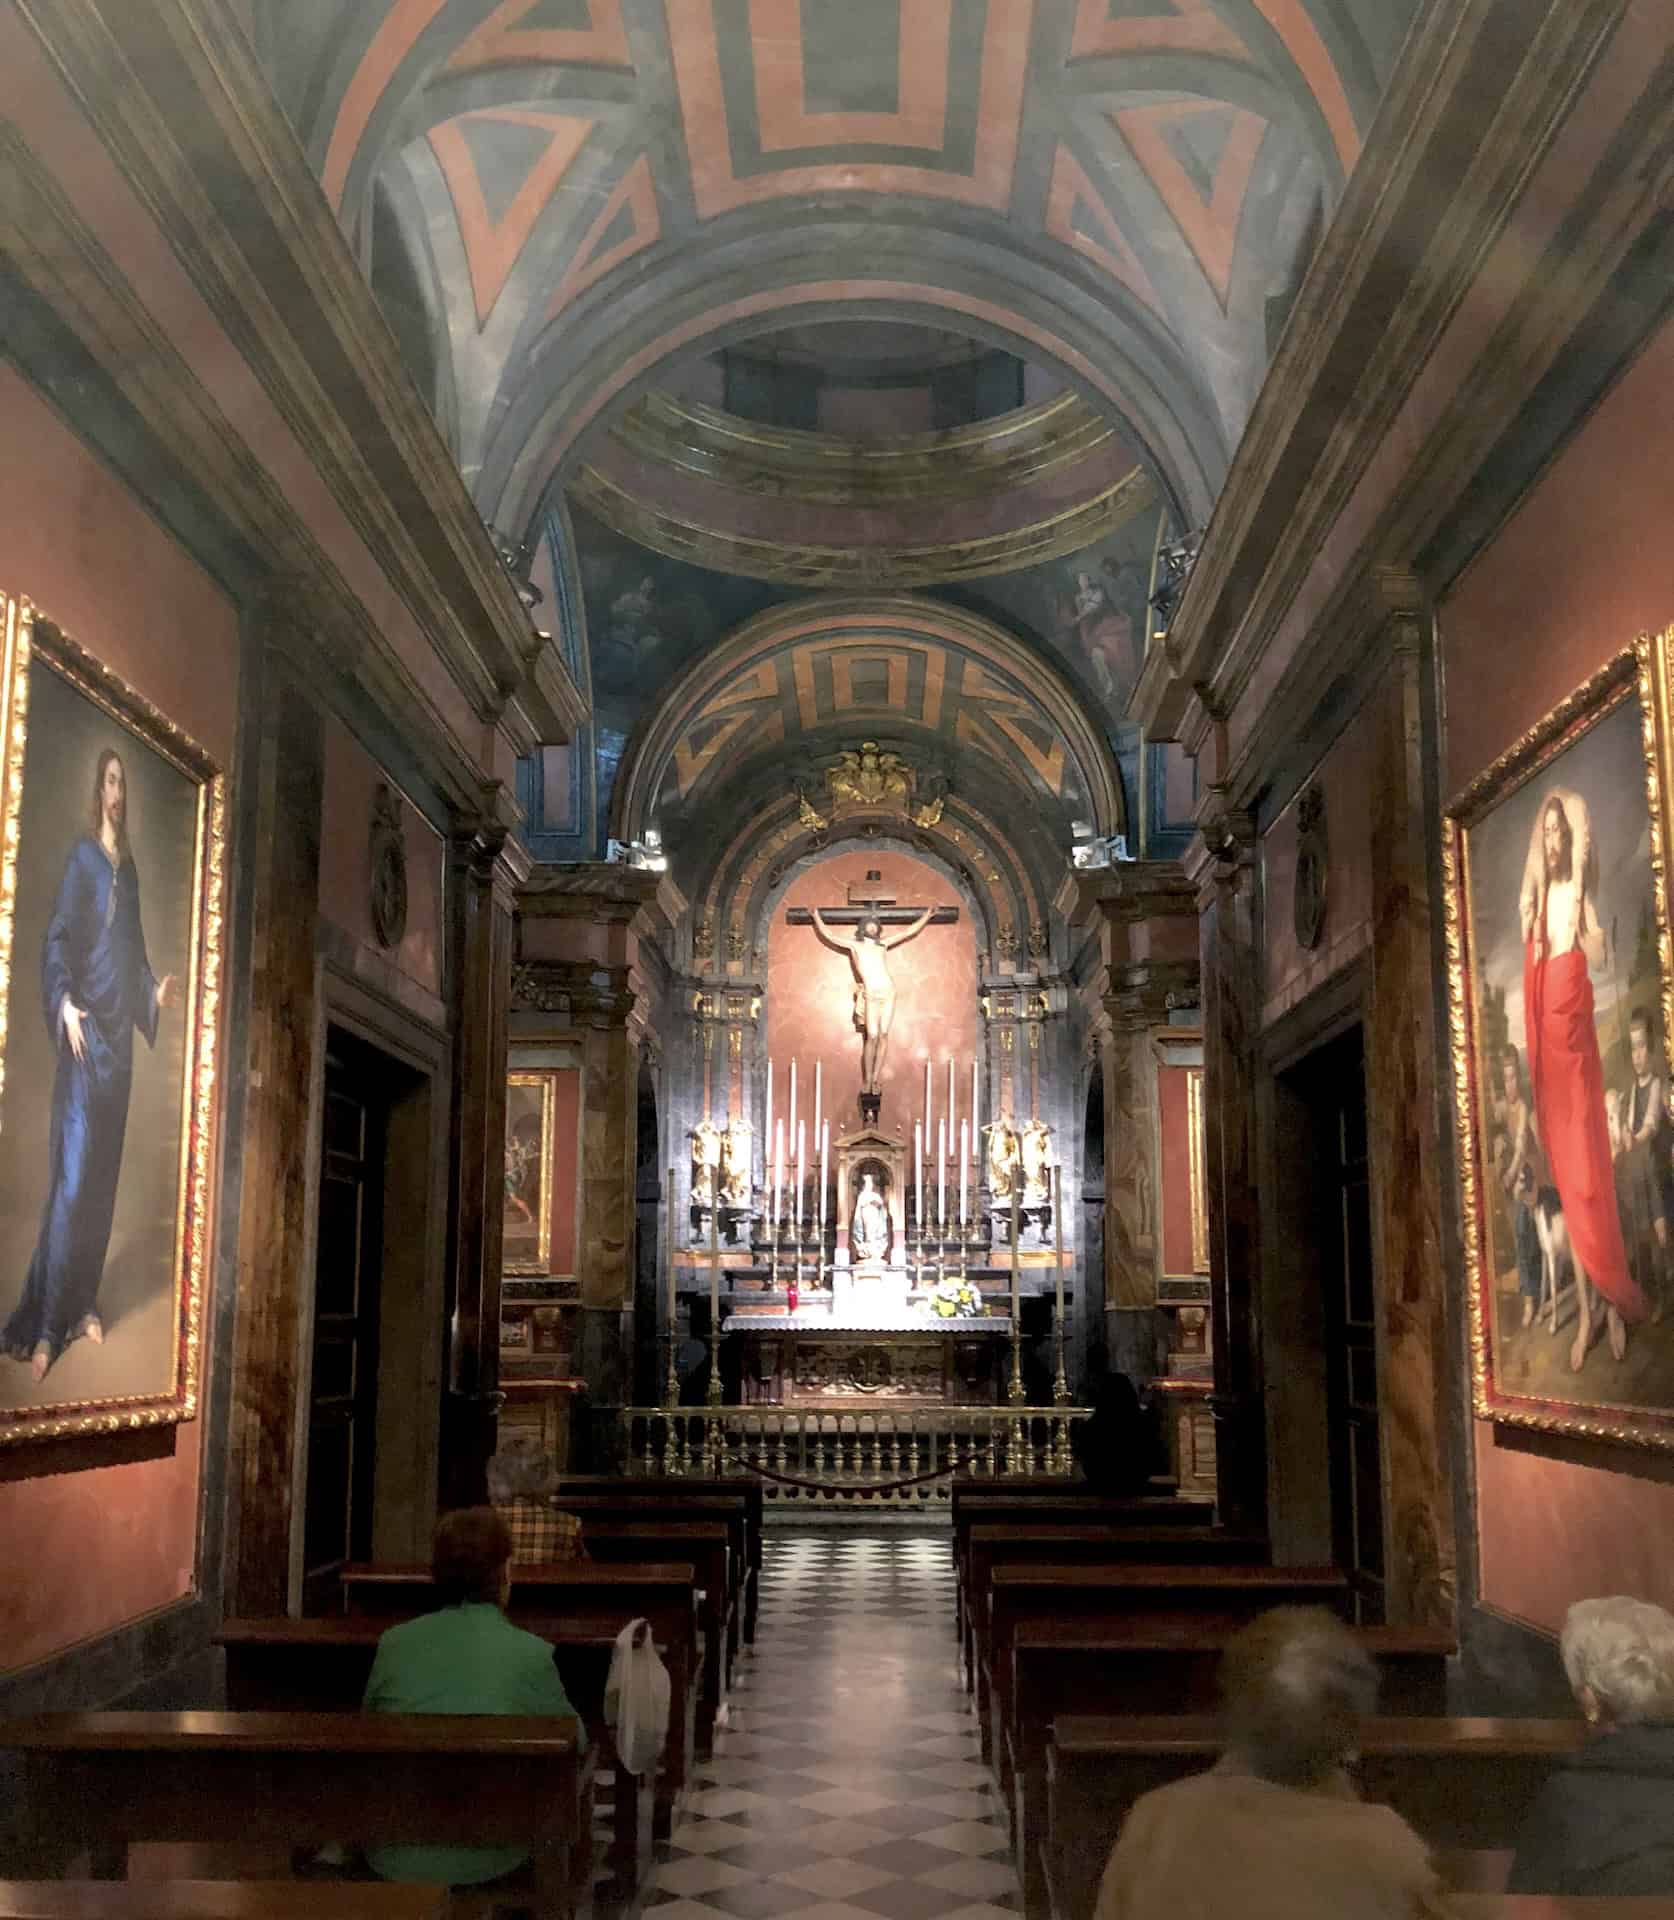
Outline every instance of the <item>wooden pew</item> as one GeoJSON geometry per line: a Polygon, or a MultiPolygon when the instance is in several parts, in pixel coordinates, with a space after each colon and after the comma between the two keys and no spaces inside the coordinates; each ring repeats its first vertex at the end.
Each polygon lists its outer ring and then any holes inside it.
{"type": "MultiPolygon", "coordinates": [[[[695,1611],[696,1572],[689,1563],[613,1565],[582,1561],[514,1568],[510,1615],[518,1622],[582,1617],[611,1624],[618,1631],[635,1617],[646,1617],[658,1644],[682,1650],[688,1676],[701,1676],[702,1665],[695,1611]]],[[[342,1573],[345,1613],[390,1621],[432,1610],[437,1601],[428,1565],[392,1563],[384,1566],[351,1564],[342,1573]]],[[[678,1766],[682,1785],[690,1777],[691,1754],[708,1757],[695,1710],[690,1743],[668,1762],[678,1766]]],[[[686,1694],[671,1664],[671,1696],[679,1701],[686,1694]]]]}
{"type": "Polygon", "coordinates": [[[706,1522],[726,1526],[728,1550],[729,1610],[727,1657],[729,1682],[737,1652],[747,1607],[751,1545],[751,1531],[746,1503],[741,1495],[674,1495],[655,1498],[622,1496],[614,1493],[564,1490],[560,1502],[582,1522],[584,1544],[588,1529],[605,1523],[638,1522],[667,1523],[706,1522]]]}
{"type": "MultiPolygon", "coordinates": [[[[22,1756],[28,1802],[94,1859],[96,1879],[120,1879],[135,1842],[223,1842],[230,1834],[264,1847],[317,1847],[349,1839],[363,1845],[529,1846],[533,1855],[536,1911],[546,1920],[568,1920],[587,1904],[591,1768],[578,1753],[575,1720],[500,1716],[351,1714],[230,1714],[194,1712],[51,1714],[0,1719],[0,1749],[22,1756]]],[[[298,1887],[304,1908],[312,1887],[298,1887]]]]}
{"type": "Polygon", "coordinates": [[[1168,1628],[1181,1618],[1235,1627],[1280,1604],[1320,1604],[1343,1609],[1350,1595],[1346,1576],[1336,1568],[1310,1567],[1031,1564],[995,1567],[990,1577],[987,1621],[977,1620],[978,1707],[985,1760],[998,1768],[1003,1792],[1011,1794],[1003,1732],[1009,1720],[1013,1636],[1024,1618],[1105,1617],[1168,1628]]]}
{"type": "Polygon", "coordinates": [[[293,1920],[305,1910],[311,1920],[445,1920],[449,1906],[449,1892],[443,1887],[382,1882],[154,1880],[119,1882],[70,1879],[32,1882],[0,1882],[0,1920],[293,1920]]]}
{"type": "Polygon", "coordinates": [[[764,1496],[761,1479],[745,1473],[734,1476],[641,1477],[630,1475],[565,1475],[557,1501],[566,1507],[573,1499],[601,1495],[614,1500],[681,1507],[690,1500],[722,1499],[742,1502],[744,1515],[742,1632],[745,1643],[753,1643],[759,1608],[759,1578],[763,1560],[764,1496]]]}
{"type": "MultiPolygon", "coordinates": [[[[671,1676],[670,1731],[661,1778],[631,1776],[616,1764],[613,1739],[603,1721],[603,1695],[617,1629],[610,1621],[575,1618],[519,1622],[551,1643],[566,1692],[613,1773],[610,1864],[617,1881],[628,1889],[640,1885],[649,1872],[652,1833],[671,1831],[688,1783],[676,1774],[689,1752],[693,1699],[691,1648],[659,1647],[671,1676]]],[[[226,1620],[213,1639],[224,1655],[226,1702],[233,1712],[358,1712],[379,1638],[390,1623],[380,1619],[270,1617],[226,1620]]]]}
{"type": "MultiPolygon", "coordinates": [[[[1581,1721],[1412,1718],[1372,1719],[1363,1725],[1356,1775],[1364,1798],[1392,1805],[1437,1851],[1511,1847],[1522,1817],[1552,1768],[1584,1743],[1587,1729],[1581,1721]]],[[[1100,1877],[1126,1811],[1141,1794],[1211,1765],[1222,1749],[1218,1722],[1205,1716],[1099,1718],[1059,1716],[1047,1752],[1048,1842],[1047,1875],[1052,1913],[1061,1920],[1084,1920],[1092,1912],[1100,1877]]]]}
{"type": "MultiPolygon", "coordinates": [[[[719,1711],[730,1681],[732,1656],[736,1644],[732,1610],[733,1578],[728,1526],[723,1522],[645,1518],[591,1517],[584,1521],[584,1542],[593,1561],[604,1565],[672,1561],[692,1563],[698,1590],[698,1619],[704,1638],[698,1729],[700,1749],[709,1752],[719,1711]]],[[[526,1590],[534,1566],[513,1567],[513,1600],[526,1590]]]]}
{"type": "MultiPolygon", "coordinates": [[[[1046,1832],[1046,1758],[1054,1721],[1061,1715],[1169,1716],[1213,1713],[1217,1704],[1220,1655],[1229,1632],[1182,1623],[1171,1628],[1128,1630],[1122,1621],[1094,1617],[1020,1621],[1012,1640],[1011,1718],[1006,1735],[1010,1777],[1017,1783],[1012,1799],[1014,1848],[1028,1916],[1035,1920],[1047,1911],[1043,1842],[1046,1832]]],[[[1353,1631],[1379,1666],[1379,1712],[1384,1716],[1445,1716],[1448,1660],[1457,1650],[1453,1634],[1423,1628],[1373,1627],[1353,1631]]]]}
{"type": "Polygon", "coordinates": [[[1096,1522],[1057,1521],[1014,1525],[980,1522],[967,1528],[964,1573],[959,1585],[968,1691],[974,1682],[976,1622],[985,1620],[992,1568],[1004,1564],[1064,1564],[1125,1563],[1222,1565],[1263,1563],[1268,1557],[1269,1544],[1265,1534],[1193,1526],[1135,1527],[1096,1522]]]}

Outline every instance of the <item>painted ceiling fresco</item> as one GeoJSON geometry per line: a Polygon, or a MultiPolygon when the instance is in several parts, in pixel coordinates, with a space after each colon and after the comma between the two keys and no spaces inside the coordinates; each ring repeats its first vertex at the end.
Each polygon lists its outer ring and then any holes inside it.
{"type": "Polygon", "coordinates": [[[264,0],[257,37],[330,201],[380,284],[380,248],[409,256],[382,276],[420,282],[437,351],[426,378],[485,516],[511,538],[525,534],[587,432],[669,361],[790,320],[886,316],[951,327],[1032,358],[1113,410],[1185,519],[1205,518],[1268,360],[1272,329],[1352,166],[1412,9],[1412,0],[843,0],[661,0],[264,0]]]}

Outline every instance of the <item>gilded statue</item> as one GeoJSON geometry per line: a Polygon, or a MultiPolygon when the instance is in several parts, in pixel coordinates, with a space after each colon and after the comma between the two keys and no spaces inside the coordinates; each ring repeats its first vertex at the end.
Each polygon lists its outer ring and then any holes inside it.
{"type": "Polygon", "coordinates": [[[849,1244],[851,1263],[886,1263],[890,1248],[891,1226],[887,1205],[876,1185],[872,1173],[861,1174],[861,1183],[851,1214],[849,1244]]]}
{"type": "Polygon", "coordinates": [[[994,1200],[1009,1200],[1012,1194],[1014,1177],[1020,1164],[1020,1138],[1006,1115],[987,1124],[982,1131],[988,1135],[987,1159],[990,1191],[994,1200]]]}
{"type": "Polygon", "coordinates": [[[752,1128],[747,1120],[738,1117],[729,1123],[722,1140],[721,1169],[722,1174],[721,1201],[723,1205],[736,1208],[748,1207],[752,1197],[752,1128]]]}
{"type": "Polygon", "coordinates": [[[693,1204],[706,1207],[715,1204],[718,1171],[721,1167],[723,1139],[721,1131],[710,1118],[704,1117],[690,1131],[693,1204]]]}
{"type": "Polygon", "coordinates": [[[825,775],[832,800],[856,806],[905,808],[910,800],[915,777],[901,756],[892,751],[880,750],[877,741],[865,740],[857,750],[845,750],[825,775]]]}
{"type": "Polygon", "coordinates": [[[799,825],[814,831],[822,831],[829,825],[828,818],[820,813],[812,804],[803,790],[797,787],[799,825]]]}
{"type": "Polygon", "coordinates": [[[1049,1170],[1051,1134],[1046,1124],[1036,1119],[1025,1124],[1021,1131],[1020,1152],[1023,1182],[1022,1204],[1028,1208],[1047,1205],[1050,1199],[1049,1170]]]}

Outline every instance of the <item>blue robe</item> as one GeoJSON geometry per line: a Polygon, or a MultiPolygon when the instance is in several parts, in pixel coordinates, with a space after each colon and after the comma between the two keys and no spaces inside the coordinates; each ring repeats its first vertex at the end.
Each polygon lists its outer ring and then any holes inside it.
{"type": "Polygon", "coordinates": [[[50,1127],[49,1185],[38,1238],[21,1300],[0,1334],[0,1349],[26,1359],[44,1342],[54,1361],[93,1312],[108,1249],[129,1106],[135,1029],[154,1046],[159,1013],[156,981],[149,966],[141,919],[137,870],[126,848],[115,866],[92,834],[79,838],[69,855],[42,949],[42,994],[47,1030],[57,1061],[50,1127]],[[83,1059],[75,1059],[62,1021],[66,1002],[82,1010],[83,1059]]]}

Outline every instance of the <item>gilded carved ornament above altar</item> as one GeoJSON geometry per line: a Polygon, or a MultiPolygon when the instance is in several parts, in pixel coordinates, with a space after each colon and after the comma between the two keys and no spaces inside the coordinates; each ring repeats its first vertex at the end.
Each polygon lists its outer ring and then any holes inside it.
{"type": "Polygon", "coordinates": [[[900,814],[924,831],[936,827],[943,817],[947,784],[941,776],[926,776],[898,752],[881,747],[876,740],[862,740],[856,748],[843,750],[823,774],[827,795],[824,812],[812,802],[800,783],[796,787],[799,824],[816,832],[825,830],[832,820],[857,811],[882,811],[900,814]]]}

